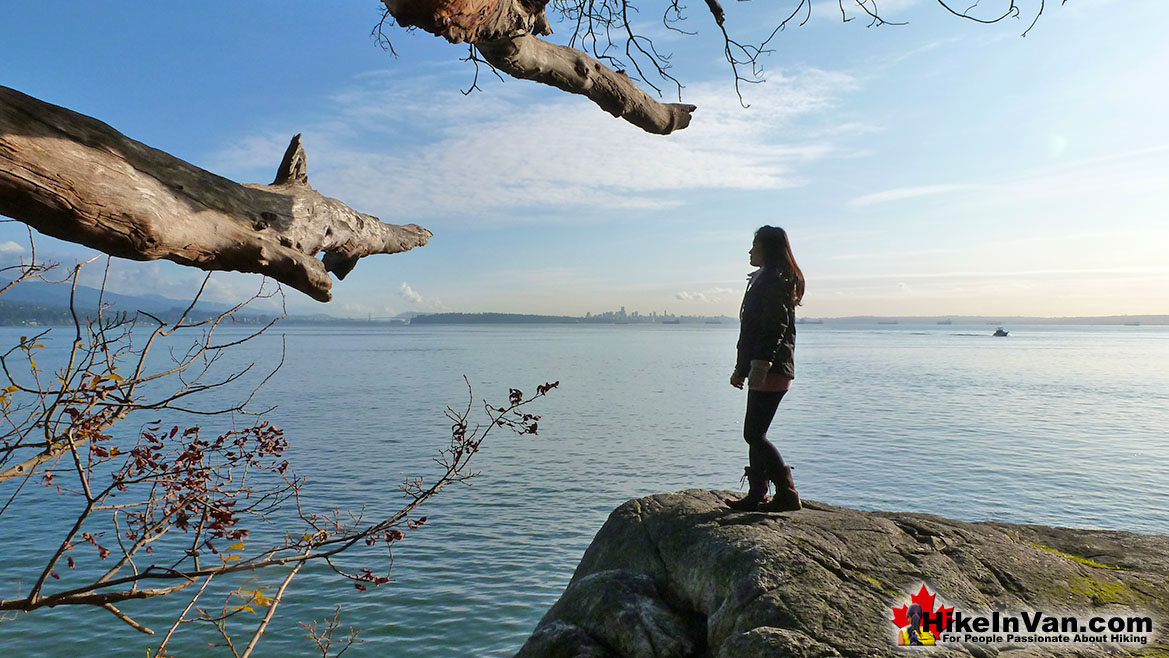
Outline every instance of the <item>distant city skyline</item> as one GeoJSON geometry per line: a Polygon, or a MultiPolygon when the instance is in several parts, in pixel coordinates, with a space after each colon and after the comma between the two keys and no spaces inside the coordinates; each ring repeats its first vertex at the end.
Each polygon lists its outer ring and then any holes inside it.
{"type": "MultiPolygon", "coordinates": [[[[811,22],[779,33],[765,62],[767,83],[745,87],[742,109],[721,53],[721,35],[693,19],[701,37],[662,36],[684,78],[683,100],[699,105],[692,126],[669,137],[647,135],[578,98],[529,82],[479,77],[483,92],[462,96],[474,72],[458,60],[463,51],[421,33],[395,33],[396,59],[367,40],[377,12],[352,4],[303,4],[274,11],[262,4],[238,3],[210,12],[195,6],[117,2],[90,5],[51,0],[8,7],[9,32],[0,44],[6,86],[96,117],[140,141],[242,182],[269,182],[290,135],[303,132],[310,180],[317,189],[392,223],[420,223],[436,233],[429,246],[404,254],[364,259],[325,306],[289,290],[289,311],[359,317],[447,311],[578,315],[621,307],[688,315],[735,316],[743,290],[752,231],[763,223],[785,226],[809,284],[801,314],[808,317],[994,315],[1063,317],[1169,313],[1169,232],[1163,190],[1169,177],[1169,90],[1162,83],[1169,59],[1157,4],[1091,0],[1050,6],[1024,40],[1020,20],[986,26],[955,19],[931,1],[889,0],[881,11],[909,25],[866,28],[818,5],[811,22]]],[[[118,261],[110,272],[113,291],[182,297],[195,291],[203,273],[171,264],[118,261]]],[[[747,37],[791,7],[742,2],[727,25],[747,37]]],[[[206,294],[216,301],[236,301],[258,288],[258,276],[216,273],[206,294]]],[[[29,255],[24,225],[0,223],[0,266],[29,255]]],[[[38,255],[70,263],[94,252],[38,235],[38,255]]]]}
{"type": "MultiPolygon", "coordinates": [[[[189,300],[168,298],[155,294],[144,296],[109,294],[85,285],[69,288],[42,282],[31,282],[12,289],[0,301],[0,325],[72,325],[69,305],[75,299],[78,312],[88,315],[96,308],[99,299],[121,311],[143,310],[161,316],[171,316],[182,312],[189,304],[189,300]]],[[[735,318],[727,315],[675,314],[667,310],[643,312],[622,307],[617,309],[574,315],[503,313],[492,311],[466,313],[458,311],[431,313],[412,311],[389,316],[374,316],[371,312],[364,317],[336,316],[323,313],[289,313],[284,322],[292,324],[346,322],[365,322],[399,324],[425,320],[424,324],[520,324],[572,322],[606,324],[628,324],[733,323],[735,318]]],[[[1021,324],[1068,324],[1146,326],[1169,326],[1169,314],[1112,315],[1108,316],[1061,316],[1053,317],[998,315],[985,316],[951,315],[906,316],[900,315],[812,317],[797,312],[797,324],[905,324],[910,325],[931,324],[953,326],[1021,324]]],[[[269,322],[274,314],[249,305],[236,320],[245,322],[269,322]]],[[[199,302],[194,309],[197,314],[217,314],[228,308],[220,304],[199,302]]]]}

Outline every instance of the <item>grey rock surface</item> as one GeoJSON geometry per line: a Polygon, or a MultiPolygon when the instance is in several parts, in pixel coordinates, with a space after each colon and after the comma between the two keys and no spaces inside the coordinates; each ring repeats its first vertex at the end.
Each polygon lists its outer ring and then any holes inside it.
{"type": "Polygon", "coordinates": [[[550,609],[515,658],[799,658],[905,656],[921,650],[932,657],[1169,656],[1169,536],[987,522],[971,523],[920,513],[865,512],[805,500],[805,510],[786,513],[734,512],[722,503],[729,492],[690,490],[627,501],[615,510],[593,540],[560,600],[550,609]],[[1103,616],[1136,614],[1153,618],[1154,634],[1149,644],[949,644],[926,648],[897,647],[892,608],[907,604],[923,583],[943,602],[966,614],[1040,612],[1050,615],[1103,616]]]}

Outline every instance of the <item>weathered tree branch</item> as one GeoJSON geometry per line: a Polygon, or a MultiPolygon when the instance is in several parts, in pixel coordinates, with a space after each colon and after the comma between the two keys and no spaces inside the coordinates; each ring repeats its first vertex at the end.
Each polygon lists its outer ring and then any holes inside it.
{"type": "Polygon", "coordinates": [[[206,270],[233,270],[267,275],[322,302],[331,299],[329,271],[343,279],[364,255],[398,253],[426,244],[432,233],[419,225],[389,225],[310,188],[299,134],[293,139],[272,185],[241,185],[126,137],[101,121],[0,86],[0,213],[29,224],[45,234],[134,260],[166,259],[206,270]]]}
{"type": "Polygon", "coordinates": [[[659,102],[640,88],[623,72],[616,71],[580,50],[550,43],[537,37],[552,34],[544,11],[548,0],[382,0],[388,12],[403,27],[416,27],[454,43],[470,42],[492,66],[516,78],[532,80],[587,97],[607,112],[652,133],[667,134],[688,126],[695,105],[659,102]]]}
{"type": "Polygon", "coordinates": [[[667,134],[688,126],[696,106],[688,104],[658,102],[641,89],[623,72],[614,71],[582,51],[548,42],[531,35],[525,34],[493,41],[476,43],[476,48],[492,66],[517,78],[534,80],[573,93],[585,95],[611,115],[621,118],[650,133],[667,134]]]}
{"type": "Polygon", "coordinates": [[[390,15],[403,27],[416,27],[454,43],[490,41],[506,35],[524,31],[546,36],[552,32],[543,11],[548,0],[382,0],[390,15]]]}

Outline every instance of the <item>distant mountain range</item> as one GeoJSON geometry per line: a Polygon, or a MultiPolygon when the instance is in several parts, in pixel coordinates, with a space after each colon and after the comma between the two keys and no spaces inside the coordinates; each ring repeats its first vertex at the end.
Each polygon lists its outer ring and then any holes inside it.
{"type": "MultiPolygon", "coordinates": [[[[54,284],[41,281],[25,281],[11,288],[0,297],[0,325],[16,325],[35,324],[50,325],[71,324],[73,320],[69,310],[71,295],[79,315],[94,315],[100,302],[110,306],[111,310],[133,313],[141,310],[166,320],[176,320],[190,305],[190,300],[183,301],[152,294],[140,296],[106,292],[87,286],[77,286],[75,290],[66,284],[54,284]]],[[[224,304],[211,302],[199,302],[192,311],[190,317],[197,319],[216,316],[231,308],[224,304]]],[[[239,313],[235,318],[241,322],[264,322],[270,320],[274,314],[252,313],[239,313]]]]}
{"type": "MultiPolygon", "coordinates": [[[[68,325],[74,322],[69,308],[72,291],[70,285],[48,283],[41,281],[26,281],[15,286],[0,296],[0,325],[68,325]]],[[[157,294],[131,295],[100,291],[91,287],[78,285],[73,302],[80,315],[94,316],[100,301],[111,306],[112,310],[132,313],[143,311],[167,321],[176,321],[190,305],[190,300],[171,299],[157,294]]],[[[369,324],[370,320],[363,318],[341,318],[321,313],[298,315],[290,315],[282,320],[282,324],[369,324]]],[[[216,302],[199,302],[187,317],[196,320],[217,316],[230,309],[229,305],[216,302]]],[[[272,312],[252,311],[246,309],[234,315],[236,323],[267,323],[276,315],[272,312]]],[[[380,318],[374,322],[385,324],[404,324],[418,314],[413,311],[390,318],[380,318]]],[[[0,287],[8,282],[0,281],[0,287]]]]}
{"type": "MultiPolygon", "coordinates": [[[[103,296],[100,290],[91,287],[78,285],[76,289],[75,301],[78,308],[95,309],[100,299],[118,309],[127,311],[142,310],[155,314],[177,309],[180,313],[190,304],[190,300],[184,301],[170,299],[157,294],[150,294],[141,296],[120,294],[106,291],[103,296]]],[[[0,297],[0,301],[13,302],[23,302],[48,306],[69,306],[72,289],[68,284],[56,284],[39,281],[27,281],[14,286],[0,297]]],[[[207,313],[218,313],[228,310],[228,305],[200,302],[196,308],[207,313]]]]}

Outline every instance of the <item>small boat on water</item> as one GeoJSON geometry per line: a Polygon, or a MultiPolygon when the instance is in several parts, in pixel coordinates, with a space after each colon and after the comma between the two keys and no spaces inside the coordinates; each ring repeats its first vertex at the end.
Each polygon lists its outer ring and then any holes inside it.
{"type": "Polygon", "coordinates": [[[1005,337],[1009,335],[1009,332],[1002,327],[998,327],[993,334],[993,336],[998,337],[1005,337]]]}

